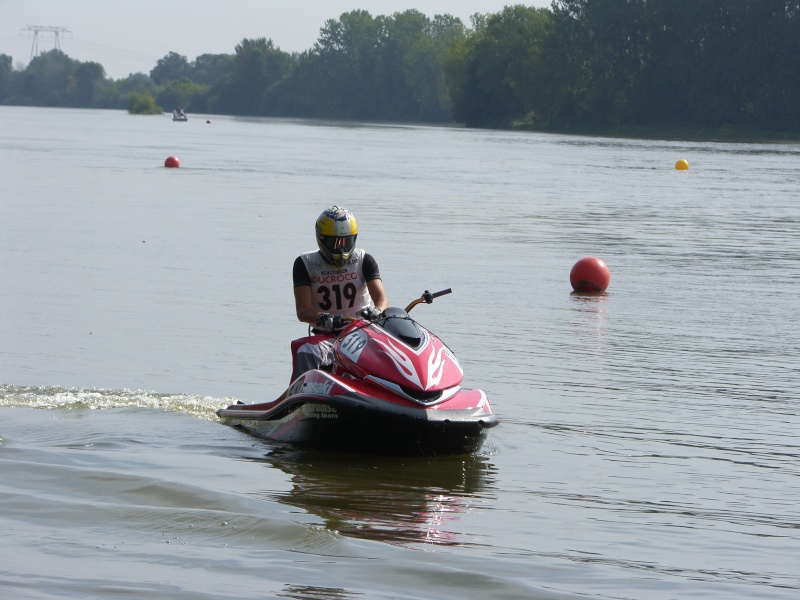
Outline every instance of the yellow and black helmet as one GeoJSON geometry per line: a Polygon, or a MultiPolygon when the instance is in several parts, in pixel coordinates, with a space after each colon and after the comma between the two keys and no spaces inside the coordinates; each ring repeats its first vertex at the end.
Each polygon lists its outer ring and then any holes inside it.
{"type": "Polygon", "coordinates": [[[341,268],[347,263],[355,247],[358,230],[356,219],[348,210],[334,205],[321,213],[316,222],[315,228],[317,241],[321,255],[327,262],[341,268]]]}

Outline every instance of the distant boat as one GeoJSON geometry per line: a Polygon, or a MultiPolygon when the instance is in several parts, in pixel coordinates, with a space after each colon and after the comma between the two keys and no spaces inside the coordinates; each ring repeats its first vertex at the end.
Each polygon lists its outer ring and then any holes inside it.
{"type": "Polygon", "coordinates": [[[188,121],[188,117],[182,108],[178,108],[173,110],[172,114],[173,116],[173,121],[188,121]]]}

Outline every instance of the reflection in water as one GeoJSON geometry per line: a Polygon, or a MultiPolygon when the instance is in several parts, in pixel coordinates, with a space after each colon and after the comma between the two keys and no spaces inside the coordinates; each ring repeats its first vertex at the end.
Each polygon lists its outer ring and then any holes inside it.
{"type": "Polygon", "coordinates": [[[597,313],[603,312],[604,305],[607,301],[609,297],[608,292],[580,292],[574,291],[570,293],[570,297],[579,305],[579,310],[585,310],[597,313]]]}
{"type": "Polygon", "coordinates": [[[484,457],[475,455],[455,457],[412,458],[372,457],[341,455],[278,447],[263,459],[290,475],[293,486],[289,492],[264,491],[262,497],[307,510],[321,517],[329,530],[351,537],[395,543],[420,543],[462,545],[450,524],[487,498],[495,483],[494,466],[484,457]]]}
{"type": "Polygon", "coordinates": [[[276,595],[281,598],[290,598],[296,600],[346,600],[359,597],[363,597],[363,594],[353,592],[340,588],[332,588],[315,586],[289,585],[276,595]]]}
{"type": "Polygon", "coordinates": [[[605,348],[607,337],[607,315],[609,296],[607,292],[597,293],[586,293],[572,292],[570,296],[570,303],[574,313],[571,321],[578,331],[578,337],[585,348],[591,352],[600,352],[605,348]]]}

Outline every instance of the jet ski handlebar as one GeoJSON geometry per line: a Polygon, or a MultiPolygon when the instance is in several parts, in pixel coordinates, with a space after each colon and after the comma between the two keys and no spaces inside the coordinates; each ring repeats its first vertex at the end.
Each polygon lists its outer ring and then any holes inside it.
{"type": "Polygon", "coordinates": [[[406,308],[406,312],[410,312],[413,307],[423,302],[428,304],[432,303],[435,298],[452,293],[452,288],[447,288],[447,289],[437,292],[432,293],[426,290],[421,297],[416,299],[409,304],[406,308]]]}
{"type": "MultiPolygon", "coordinates": [[[[452,293],[452,288],[447,288],[447,289],[437,292],[432,293],[427,290],[418,298],[411,302],[405,309],[406,314],[415,306],[423,302],[428,304],[432,303],[435,298],[452,293]]],[[[342,317],[342,322],[349,323],[359,320],[359,318],[349,317],[342,317]]]]}

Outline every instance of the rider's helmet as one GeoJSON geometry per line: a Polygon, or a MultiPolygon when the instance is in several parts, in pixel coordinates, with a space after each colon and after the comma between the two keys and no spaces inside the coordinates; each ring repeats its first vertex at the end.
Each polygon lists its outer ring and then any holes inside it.
{"type": "Polygon", "coordinates": [[[321,255],[328,262],[340,268],[346,264],[355,248],[358,229],[355,217],[346,209],[334,205],[321,213],[316,222],[315,228],[317,241],[321,255]]]}

